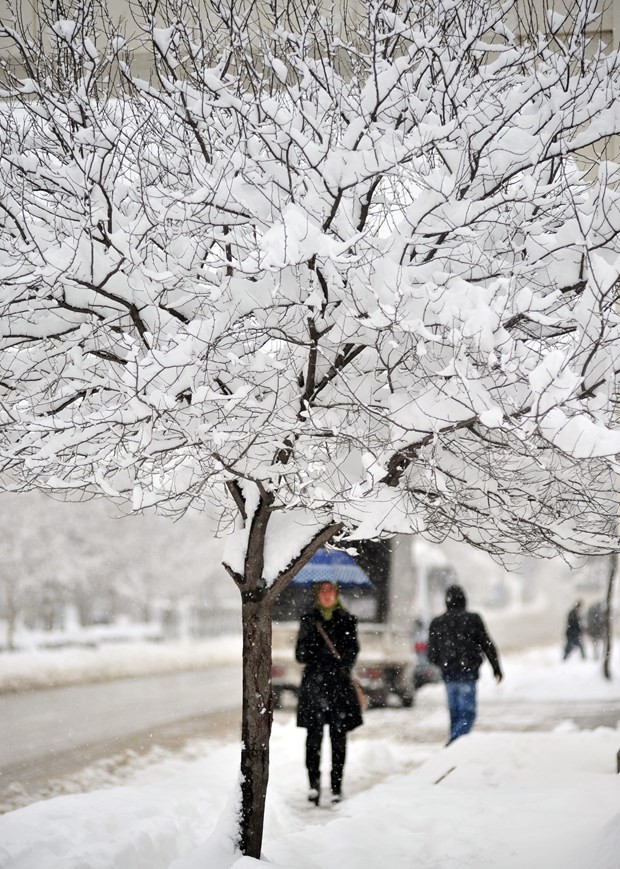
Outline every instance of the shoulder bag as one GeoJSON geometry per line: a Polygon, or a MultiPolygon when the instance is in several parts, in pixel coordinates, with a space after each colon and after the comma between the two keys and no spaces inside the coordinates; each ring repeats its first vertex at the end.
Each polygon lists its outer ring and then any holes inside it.
{"type": "MultiPolygon", "coordinates": [[[[359,681],[351,671],[350,680],[352,685],[359,705],[362,712],[368,708],[368,700],[359,681]]],[[[342,658],[342,657],[320,623],[316,622],[316,627],[330,650],[339,662],[342,658]]]]}

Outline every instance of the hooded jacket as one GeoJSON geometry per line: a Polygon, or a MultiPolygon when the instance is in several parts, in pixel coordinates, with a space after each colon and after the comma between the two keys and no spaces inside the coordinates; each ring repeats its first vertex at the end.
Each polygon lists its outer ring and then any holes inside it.
{"type": "Polygon", "coordinates": [[[567,639],[574,642],[580,642],[582,631],[582,625],[580,613],[580,606],[575,605],[568,614],[566,633],[567,639]]]}
{"type": "Polygon", "coordinates": [[[497,652],[480,615],[466,610],[466,596],[461,586],[451,586],[446,593],[446,613],[431,620],[429,632],[428,659],[441,669],[443,679],[447,682],[478,680],[479,669],[486,655],[496,677],[501,678],[502,673],[497,652]]]}

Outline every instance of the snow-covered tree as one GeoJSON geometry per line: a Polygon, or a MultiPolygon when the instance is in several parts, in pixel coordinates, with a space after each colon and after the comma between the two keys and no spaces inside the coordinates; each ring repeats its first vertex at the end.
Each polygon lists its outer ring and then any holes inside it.
{"type": "MultiPolygon", "coordinates": [[[[160,619],[164,610],[175,609],[183,599],[199,611],[204,607],[215,626],[220,615],[227,619],[235,615],[229,611],[237,602],[232,584],[221,582],[226,575],[221,564],[223,542],[204,536],[200,514],[188,514],[176,523],[150,512],[127,518],[116,505],[96,498],[85,504],[48,498],[35,491],[16,495],[3,493],[0,499],[0,524],[3,541],[0,551],[0,617],[7,620],[7,646],[12,647],[16,623],[32,627],[62,627],[67,606],[73,607],[83,626],[103,621],[114,622],[120,615],[136,621],[160,619]]],[[[5,643],[4,635],[0,631],[0,645],[5,643]]]]}
{"type": "Polygon", "coordinates": [[[47,502],[41,497],[30,501],[30,508],[26,516],[17,507],[17,497],[4,494],[0,508],[0,524],[2,528],[2,546],[0,550],[0,613],[6,620],[6,636],[0,636],[0,644],[11,650],[16,649],[15,636],[18,628],[25,622],[47,630],[51,630],[62,625],[66,604],[71,594],[71,583],[57,556],[57,537],[43,519],[47,502]]]}
{"type": "Polygon", "coordinates": [[[334,540],[406,532],[465,540],[494,554],[606,553],[617,548],[615,456],[620,450],[614,403],[620,348],[615,301],[620,259],[619,166],[606,155],[620,129],[618,57],[601,43],[593,0],[574,5],[572,15],[550,13],[530,32],[522,4],[453,0],[374,0],[349,6],[346,16],[301,3],[141,2],[136,23],[123,32],[95,1],[59,4],[34,35],[4,23],[1,34],[14,46],[4,73],[0,167],[0,366],[2,487],[95,494],[172,514],[198,509],[207,527],[231,534],[225,566],[241,592],[244,644],[240,849],[260,856],[270,733],[270,612],[274,598],[319,546],[334,540]]]}

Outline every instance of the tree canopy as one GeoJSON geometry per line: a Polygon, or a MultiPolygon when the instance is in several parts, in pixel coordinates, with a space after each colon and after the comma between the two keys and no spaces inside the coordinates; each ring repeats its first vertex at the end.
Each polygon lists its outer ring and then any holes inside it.
{"type": "Polygon", "coordinates": [[[617,163],[596,156],[619,126],[617,57],[586,32],[594,4],[581,5],[573,20],[554,18],[530,40],[510,31],[505,5],[377,1],[343,25],[312,10],[292,27],[265,3],[265,17],[235,16],[220,3],[209,4],[210,27],[191,4],[142,6],[144,38],[135,44],[111,25],[96,30],[96,4],[62,8],[37,47],[9,27],[22,73],[5,74],[1,121],[0,333],[2,465],[4,486],[92,492],[174,511],[196,507],[228,529],[268,492],[274,509],[308,517],[308,528],[336,520],[362,536],[406,530],[455,535],[484,548],[549,554],[561,547],[598,553],[616,545],[613,457],[620,449],[620,433],[614,429],[614,387],[619,351],[615,301],[620,220],[617,163]],[[150,81],[132,72],[137,49],[150,54],[150,81]],[[157,27],[152,12],[167,14],[168,26],[157,27]]]}
{"type": "Polygon", "coordinates": [[[234,532],[226,563],[242,594],[244,634],[243,791],[241,848],[260,856],[270,724],[269,602],[320,545],[341,534],[362,538],[407,531],[437,539],[450,535],[498,555],[608,552],[618,548],[616,458],[620,448],[615,385],[620,363],[617,299],[620,217],[616,136],[620,131],[618,55],[603,44],[595,0],[536,18],[527,3],[462,0],[372,0],[338,10],[289,2],[137,0],[126,25],[112,19],[103,0],[71,0],[51,6],[30,33],[19,13],[0,24],[0,37],[12,48],[3,63],[0,114],[0,486],[11,491],[36,488],[76,497],[98,495],[173,514],[196,508],[221,532],[234,532]]]}

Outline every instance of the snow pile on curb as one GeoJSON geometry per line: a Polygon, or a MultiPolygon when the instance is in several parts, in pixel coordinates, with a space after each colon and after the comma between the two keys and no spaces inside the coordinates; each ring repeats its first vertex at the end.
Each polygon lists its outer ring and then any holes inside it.
{"type": "Polygon", "coordinates": [[[0,654],[0,693],[15,692],[87,682],[101,681],[157,673],[202,669],[241,661],[242,642],[240,635],[225,635],[210,640],[157,643],[147,642],[135,642],[104,645],[98,648],[70,648],[51,650],[6,653],[0,654]]]}

